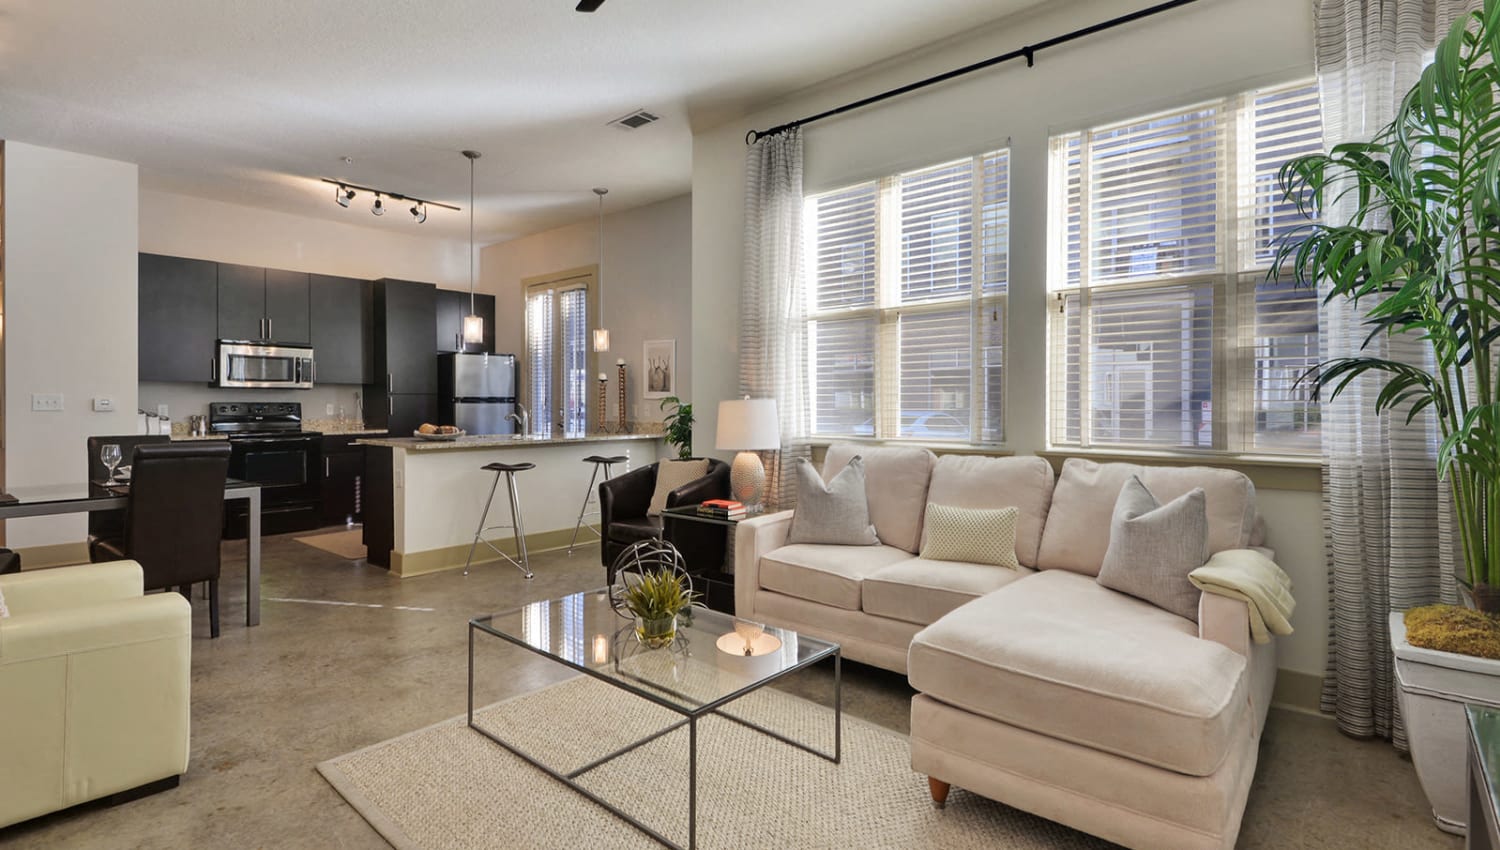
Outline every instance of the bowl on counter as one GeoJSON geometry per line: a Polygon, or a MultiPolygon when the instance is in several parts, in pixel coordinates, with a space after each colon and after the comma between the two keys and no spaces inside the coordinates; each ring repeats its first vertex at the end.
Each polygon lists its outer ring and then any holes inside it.
{"type": "Polygon", "coordinates": [[[466,436],[466,432],[461,430],[455,433],[441,433],[427,434],[420,431],[414,431],[413,436],[424,441],[435,442],[450,442],[455,441],[462,437],[466,436]]]}

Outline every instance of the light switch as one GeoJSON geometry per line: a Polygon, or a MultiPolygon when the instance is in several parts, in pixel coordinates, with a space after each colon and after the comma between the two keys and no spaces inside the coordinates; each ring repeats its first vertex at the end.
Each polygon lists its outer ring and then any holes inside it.
{"type": "Polygon", "coordinates": [[[115,409],[112,398],[106,397],[97,397],[93,399],[93,410],[96,412],[111,412],[115,409]]]}
{"type": "Polygon", "coordinates": [[[59,393],[34,393],[31,397],[31,411],[59,412],[64,410],[64,396],[59,393]]]}

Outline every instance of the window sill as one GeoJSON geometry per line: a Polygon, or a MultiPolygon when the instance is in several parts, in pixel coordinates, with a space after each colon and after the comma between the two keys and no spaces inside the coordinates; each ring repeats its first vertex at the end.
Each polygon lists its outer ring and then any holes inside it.
{"type": "Polygon", "coordinates": [[[1321,459],[1315,456],[1285,456],[1223,453],[1185,453],[1115,449],[1090,449],[1059,447],[1036,452],[1059,470],[1066,459],[1076,457],[1102,462],[1122,462],[1182,466],[1202,466],[1235,470],[1246,474],[1258,488],[1265,489],[1322,492],[1321,459]]]}
{"type": "Polygon", "coordinates": [[[863,437],[817,437],[804,442],[813,448],[815,457],[820,459],[828,447],[835,443],[847,443],[877,447],[908,447],[925,448],[938,455],[951,454],[974,455],[1003,457],[1014,456],[1017,452],[1002,445],[991,445],[924,441],[915,439],[882,439],[863,437]]]}

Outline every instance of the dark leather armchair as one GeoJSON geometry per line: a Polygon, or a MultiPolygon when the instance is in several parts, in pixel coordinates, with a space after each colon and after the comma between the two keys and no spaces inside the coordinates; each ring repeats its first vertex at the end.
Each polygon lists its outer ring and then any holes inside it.
{"type": "MultiPolygon", "coordinates": [[[[655,489],[658,464],[654,463],[606,480],[599,485],[601,543],[601,560],[610,582],[614,580],[612,565],[622,552],[632,544],[641,540],[661,537],[663,524],[660,516],[648,516],[647,512],[655,489]]],[[[707,475],[669,492],[666,502],[668,508],[700,504],[705,500],[729,498],[729,465],[717,459],[709,459],[707,475]]],[[[674,541],[692,569],[699,568],[705,547],[721,550],[723,529],[704,525],[677,535],[674,541]]]]}
{"type": "Polygon", "coordinates": [[[227,443],[144,444],[135,449],[130,487],[122,537],[114,540],[102,538],[91,541],[91,561],[130,559],[141,563],[146,591],[176,587],[190,601],[191,584],[206,581],[209,586],[211,636],[219,637],[218,590],[224,495],[231,449],[227,443]]]}
{"type": "MultiPolygon", "coordinates": [[[[87,441],[88,455],[87,482],[104,482],[108,476],[108,468],[100,459],[100,449],[107,444],[121,445],[122,466],[132,465],[135,448],[141,445],[170,443],[169,435],[133,435],[89,437],[87,441]]],[[[91,559],[96,562],[110,558],[93,558],[94,543],[96,539],[121,541],[124,537],[125,512],[121,510],[90,511],[87,517],[91,559]]]]}

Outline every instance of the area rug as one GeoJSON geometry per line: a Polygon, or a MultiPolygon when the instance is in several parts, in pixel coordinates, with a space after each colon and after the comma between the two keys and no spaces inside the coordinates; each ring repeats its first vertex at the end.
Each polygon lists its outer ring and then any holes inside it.
{"type": "MultiPolygon", "coordinates": [[[[943,848],[947,850],[1098,850],[1112,845],[955,788],[945,811],[931,806],[925,778],[911,771],[907,738],[845,714],[842,764],[835,765],[731,721],[711,716],[699,722],[698,848],[943,848]]],[[[462,716],[321,763],[317,769],[356,810],[398,850],[441,850],[465,848],[660,848],[652,839],[466,726],[462,716]]],[[[594,679],[582,676],[480,710],[475,721],[558,770],[571,770],[668,725],[679,716],[594,679]]],[[[684,727],[584,775],[584,786],[686,846],[688,730],[684,727]]],[[[819,747],[832,747],[832,710],[766,687],[731,704],[735,714],[819,747]]]]}
{"type": "Polygon", "coordinates": [[[352,529],[294,538],[295,541],[336,555],[347,560],[360,560],[367,557],[367,550],[362,540],[362,529],[352,529]]]}

